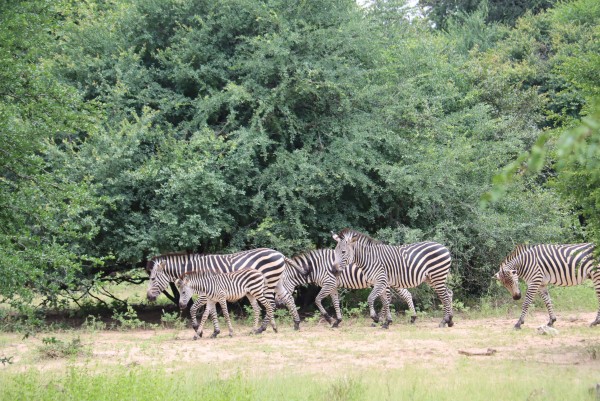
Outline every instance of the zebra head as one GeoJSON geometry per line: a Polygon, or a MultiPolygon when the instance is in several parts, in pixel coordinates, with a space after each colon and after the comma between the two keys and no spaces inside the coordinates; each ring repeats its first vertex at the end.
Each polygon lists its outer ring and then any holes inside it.
{"type": "Polygon", "coordinates": [[[162,260],[155,260],[148,263],[153,263],[152,270],[151,268],[150,275],[149,286],[147,292],[147,299],[150,301],[155,301],[162,291],[166,289],[169,282],[169,278],[166,272],[165,273],[166,262],[162,260]]]}
{"type": "Polygon", "coordinates": [[[193,290],[189,284],[189,279],[185,278],[176,279],[175,284],[180,292],[179,303],[180,310],[184,310],[187,306],[193,294],[193,290]]]}
{"type": "Polygon", "coordinates": [[[518,274],[517,270],[513,269],[513,266],[501,265],[499,272],[494,275],[494,278],[498,280],[511,294],[514,300],[519,300],[521,297],[521,292],[519,287],[518,278],[518,274]]]}
{"type": "Polygon", "coordinates": [[[354,246],[358,236],[352,233],[346,233],[346,235],[339,235],[333,232],[332,233],[332,237],[337,243],[336,247],[334,251],[335,255],[335,260],[333,264],[333,271],[337,271],[340,272],[344,270],[354,263],[354,255],[355,257],[354,246]]]}

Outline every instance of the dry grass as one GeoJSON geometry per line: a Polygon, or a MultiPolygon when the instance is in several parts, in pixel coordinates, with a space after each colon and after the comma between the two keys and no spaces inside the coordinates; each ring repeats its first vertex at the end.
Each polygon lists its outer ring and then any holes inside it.
{"type": "Polygon", "coordinates": [[[0,356],[12,357],[12,363],[0,367],[3,377],[37,380],[67,380],[69,368],[87,372],[92,377],[103,376],[107,380],[124,366],[129,370],[139,369],[139,380],[144,380],[147,368],[196,381],[215,380],[220,383],[238,381],[237,386],[265,400],[278,393],[280,384],[292,392],[303,391],[315,399],[369,399],[374,392],[385,398],[393,399],[400,393],[416,399],[442,399],[470,394],[469,399],[485,399],[487,394],[496,394],[496,399],[503,399],[501,389],[509,384],[513,395],[522,395],[530,399],[556,399],[562,388],[577,391],[587,397],[587,389],[600,381],[600,328],[587,327],[595,313],[568,313],[562,315],[557,323],[558,335],[550,337],[537,334],[536,327],[546,322],[545,314],[538,313],[530,317],[521,331],[513,331],[514,318],[458,319],[454,328],[438,329],[436,319],[420,319],[415,326],[397,322],[388,330],[370,327],[368,320],[346,321],[337,331],[319,323],[304,324],[299,332],[281,323],[279,333],[267,332],[259,336],[249,334],[250,328],[237,322],[235,336],[192,341],[192,329],[164,329],[121,331],[91,331],[77,330],[51,334],[66,343],[77,337],[89,351],[83,356],[59,359],[44,359],[39,352],[44,333],[25,340],[16,334],[0,334],[0,356]],[[467,356],[459,351],[476,354],[488,349],[496,350],[493,355],[467,356]],[[31,377],[31,371],[45,373],[40,377],[31,377]],[[488,387],[485,392],[479,386],[488,387]]]}

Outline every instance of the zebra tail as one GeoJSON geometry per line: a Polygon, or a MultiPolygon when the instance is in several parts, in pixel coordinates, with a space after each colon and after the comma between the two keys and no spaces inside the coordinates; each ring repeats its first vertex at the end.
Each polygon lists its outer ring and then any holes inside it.
{"type": "Polygon", "coordinates": [[[307,276],[310,274],[310,270],[307,268],[308,269],[304,269],[301,267],[295,262],[287,257],[284,257],[285,261],[285,263],[294,268],[304,276],[306,277],[307,276]]]}

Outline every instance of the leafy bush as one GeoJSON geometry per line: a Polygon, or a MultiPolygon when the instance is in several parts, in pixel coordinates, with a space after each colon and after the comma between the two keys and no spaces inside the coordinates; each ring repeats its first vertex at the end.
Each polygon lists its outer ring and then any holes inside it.
{"type": "Polygon", "coordinates": [[[163,309],[161,311],[161,323],[163,327],[168,328],[182,329],[186,327],[186,322],[184,317],[181,313],[176,311],[171,313],[167,312],[163,309]]]}
{"type": "Polygon", "coordinates": [[[79,337],[73,339],[69,342],[65,342],[54,337],[45,337],[42,339],[43,345],[38,347],[38,352],[45,358],[59,358],[72,357],[82,355],[88,352],[82,343],[79,337]]]}
{"type": "Polygon", "coordinates": [[[88,315],[85,320],[81,325],[82,329],[92,332],[101,331],[106,329],[106,323],[103,322],[100,317],[97,317],[92,315],[88,315]]]}
{"type": "Polygon", "coordinates": [[[131,305],[127,305],[127,310],[122,312],[116,311],[114,312],[112,318],[118,322],[119,324],[118,328],[122,330],[129,330],[142,328],[147,326],[147,324],[139,319],[137,313],[131,305]]]}

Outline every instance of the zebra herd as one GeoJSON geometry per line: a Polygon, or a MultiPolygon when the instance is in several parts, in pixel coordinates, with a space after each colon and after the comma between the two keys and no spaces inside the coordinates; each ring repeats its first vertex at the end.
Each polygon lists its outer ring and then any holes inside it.
{"type": "MultiPolygon", "coordinates": [[[[303,284],[314,284],[322,288],[314,301],[323,317],[335,328],[342,322],[338,288],[356,289],[372,288],[368,301],[370,315],[375,323],[382,321],[382,327],[387,329],[391,322],[390,301],[393,290],[409,305],[412,323],[417,318],[411,294],[407,289],[426,283],[431,286],[443,305],[444,315],[439,327],[454,326],[452,308],[453,292],[446,286],[451,264],[451,254],[445,246],[431,241],[396,246],[384,244],[360,232],[350,229],[331,234],[336,243],[335,249],[317,249],[289,258],[274,249],[262,248],[222,255],[184,254],[171,254],[156,256],[148,261],[147,268],[151,274],[147,297],[151,302],[173,282],[180,292],[179,305],[184,309],[194,294],[199,294],[191,309],[192,325],[195,332],[194,340],[201,336],[208,316],[212,318],[214,327],[213,338],[220,333],[215,304],[220,304],[231,335],[233,331],[227,308],[227,301],[233,302],[247,296],[254,311],[254,332],[258,334],[265,330],[269,324],[277,331],[273,313],[276,303],[285,305],[292,315],[295,330],[299,328],[300,319],[292,295],[296,287],[303,284]],[[327,296],[331,297],[336,316],[331,318],[321,303],[327,296]],[[207,305],[199,325],[197,322],[197,312],[203,305],[207,305]],[[383,305],[379,314],[375,311],[374,302],[378,297],[383,305]],[[261,311],[259,303],[266,309],[266,315],[260,324],[261,311]]],[[[516,301],[521,297],[518,282],[519,277],[527,283],[527,290],[520,317],[515,326],[518,330],[535,295],[539,292],[547,307],[550,319],[547,326],[552,326],[556,319],[547,288],[548,283],[567,287],[580,284],[587,278],[591,278],[600,302],[600,271],[593,255],[594,247],[591,243],[590,244],[519,246],[503,261],[495,278],[509,290],[516,301]]],[[[600,323],[600,311],[591,326],[600,323]]]]}

